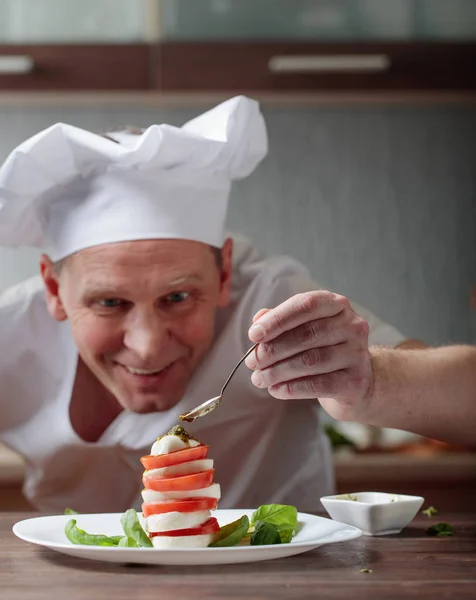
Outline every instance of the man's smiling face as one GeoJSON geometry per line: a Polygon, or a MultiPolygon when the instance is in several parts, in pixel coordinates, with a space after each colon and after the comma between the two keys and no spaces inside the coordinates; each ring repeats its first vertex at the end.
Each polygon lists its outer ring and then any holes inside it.
{"type": "Polygon", "coordinates": [[[65,260],[58,274],[48,257],[42,257],[41,269],[46,289],[50,313],[57,320],[69,320],[80,357],[106,389],[113,394],[122,407],[140,413],[169,409],[180,401],[193,374],[213,341],[216,310],[228,304],[230,292],[232,241],[227,241],[221,253],[221,260],[217,261],[217,250],[198,242],[183,240],[148,240],[106,244],[78,252],[65,260]]]}

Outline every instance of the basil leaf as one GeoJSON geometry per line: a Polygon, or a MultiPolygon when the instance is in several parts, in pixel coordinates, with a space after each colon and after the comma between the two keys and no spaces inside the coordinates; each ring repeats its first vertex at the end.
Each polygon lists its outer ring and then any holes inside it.
{"type": "Polygon", "coordinates": [[[291,528],[283,527],[284,528],[278,527],[278,532],[280,537],[281,543],[290,543],[295,534],[295,530],[291,528]]]}
{"type": "Polygon", "coordinates": [[[220,529],[219,536],[213,543],[209,544],[209,547],[224,547],[237,545],[247,535],[249,527],[249,518],[245,515],[239,519],[226,525],[220,529]]]}
{"type": "Polygon", "coordinates": [[[427,535],[443,537],[450,536],[454,535],[454,529],[450,524],[446,523],[439,523],[433,526],[428,527],[426,531],[427,535]]]}
{"type": "Polygon", "coordinates": [[[79,514],[78,512],[70,508],[66,508],[64,511],[64,514],[67,515],[74,515],[79,514]]]}
{"type": "Polygon", "coordinates": [[[288,505],[272,504],[260,506],[252,515],[251,520],[251,524],[261,521],[279,526],[285,525],[289,528],[295,529],[297,526],[297,511],[296,507],[288,505]]]}
{"type": "Polygon", "coordinates": [[[151,540],[141,526],[137,513],[134,509],[128,509],[121,517],[121,522],[125,535],[135,541],[139,547],[153,547],[151,540]]]}
{"type": "Polygon", "coordinates": [[[255,530],[251,537],[250,542],[251,545],[260,545],[281,544],[281,539],[280,534],[277,526],[271,523],[262,521],[257,521],[256,523],[255,530]]]}
{"type": "Polygon", "coordinates": [[[138,545],[136,541],[131,538],[125,536],[120,539],[120,540],[118,544],[119,547],[138,547],[138,545]]]}
{"type": "Polygon", "coordinates": [[[69,541],[74,544],[87,545],[110,546],[117,546],[122,536],[110,537],[99,534],[90,534],[83,530],[79,529],[76,525],[77,521],[74,519],[70,519],[65,526],[65,533],[69,541]]]}

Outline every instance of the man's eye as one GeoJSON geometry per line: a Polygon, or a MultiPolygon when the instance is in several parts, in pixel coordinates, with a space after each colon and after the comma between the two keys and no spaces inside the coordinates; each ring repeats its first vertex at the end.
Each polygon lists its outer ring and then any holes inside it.
{"type": "Polygon", "coordinates": [[[122,305],[122,301],[120,299],[108,298],[109,299],[104,299],[99,302],[100,305],[106,308],[114,308],[118,307],[122,305]]]}
{"type": "Polygon", "coordinates": [[[177,304],[183,302],[189,298],[190,294],[187,292],[179,292],[170,294],[166,297],[166,301],[173,304],[177,304]]]}

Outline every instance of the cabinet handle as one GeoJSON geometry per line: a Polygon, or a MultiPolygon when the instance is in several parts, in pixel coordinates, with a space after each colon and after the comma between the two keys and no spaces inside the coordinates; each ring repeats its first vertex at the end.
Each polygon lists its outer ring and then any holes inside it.
{"type": "Polygon", "coordinates": [[[24,55],[0,55],[0,75],[19,75],[31,73],[33,70],[35,65],[34,61],[30,56],[24,55]]]}
{"type": "Polygon", "coordinates": [[[363,72],[367,73],[376,72],[384,72],[389,70],[391,63],[390,57],[384,54],[376,54],[374,55],[289,55],[275,56],[271,57],[268,64],[269,70],[275,73],[312,73],[335,72],[363,72]]]}

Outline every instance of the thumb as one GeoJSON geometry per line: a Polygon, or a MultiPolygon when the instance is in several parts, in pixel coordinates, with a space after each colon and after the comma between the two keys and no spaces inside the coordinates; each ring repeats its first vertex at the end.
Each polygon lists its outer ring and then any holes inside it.
{"type": "Polygon", "coordinates": [[[260,309],[254,316],[252,322],[254,323],[262,316],[268,312],[269,312],[270,309],[266,308],[262,308],[264,309],[260,309]]]}

